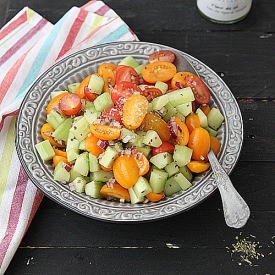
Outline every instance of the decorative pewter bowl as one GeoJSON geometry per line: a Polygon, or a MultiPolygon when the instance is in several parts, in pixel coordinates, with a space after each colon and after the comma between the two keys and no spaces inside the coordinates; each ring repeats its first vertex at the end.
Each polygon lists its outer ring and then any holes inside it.
{"type": "Polygon", "coordinates": [[[42,141],[40,130],[46,119],[46,106],[50,99],[50,92],[67,89],[68,83],[79,82],[88,75],[96,72],[99,65],[108,62],[117,63],[126,56],[131,55],[142,63],[146,63],[150,54],[161,49],[167,49],[173,51],[177,57],[176,65],[179,71],[194,71],[203,79],[210,89],[211,93],[211,103],[221,111],[225,118],[225,122],[219,130],[218,135],[222,145],[218,158],[225,171],[229,174],[236,164],[241,150],[243,138],[243,126],[241,113],[237,103],[232,93],[220,77],[202,62],[185,53],[169,47],[157,44],[141,42],[118,42],[93,47],[82,50],[66,57],[55,64],[39,77],[28,91],[21,105],[17,121],[16,147],[19,158],[28,176],[37,187],[47,196],[56,202],[84,216],[104,221],[129,223],[151,221],[169,217],[187,210],[195,206],[211,195],[216,188],[214,178],[211,169],[194,177],[192,187],[185,191],[181,191],[157,203],[131,204],[92,198],[86,195],[70,191],[69,186],[53,180],[53,168],[51,164],[41,160],[35,148],[35,144],[42,141]]]}

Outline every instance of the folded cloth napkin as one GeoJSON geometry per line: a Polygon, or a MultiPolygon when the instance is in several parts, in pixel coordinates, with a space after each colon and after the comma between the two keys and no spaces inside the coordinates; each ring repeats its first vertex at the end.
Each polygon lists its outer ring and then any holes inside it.
{"type": "Polygon", "coordinates": [[[16,153],[14,141],[15,131],[15,118],[22,100],[28,89],[36,78],[59,59],[76,50],[100,44],[116,41],[137,41],[138,39],[121,18],[111,9],[101,1],[92,0],[80,8],[73,7],[54,25],[34,11],[27,7],[22,10],[0,30],[0,150],[0,274],[4,273],[18,247],[36,212],[43,197],[42,193],[29,180],[20,163],[16,153]]]}

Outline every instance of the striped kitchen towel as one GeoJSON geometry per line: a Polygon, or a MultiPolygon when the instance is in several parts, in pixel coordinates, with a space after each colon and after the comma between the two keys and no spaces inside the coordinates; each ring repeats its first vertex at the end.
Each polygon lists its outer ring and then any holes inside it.
{"type": "Polygon", "coordinates": [[[43,197],[42,193],[35,187],[27,177],[20,163],[16,153],[14,141],[15,131],[15,118],[23,98],[30,86],[36,78],[59,59],[72,52],[82,48],[115,41],[137,41],[138,39],[121,18],[111,9],[101,1],[92,0],[80,8],[73,7],[54,25],[26,6],[17,15],[0,30],[0,274],[4,273],[8,266],[36,212],[43,197]]]}

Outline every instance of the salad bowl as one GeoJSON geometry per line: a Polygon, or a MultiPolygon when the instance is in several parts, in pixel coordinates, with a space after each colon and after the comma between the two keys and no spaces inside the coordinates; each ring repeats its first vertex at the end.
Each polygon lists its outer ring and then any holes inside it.
{"type": "Polygon", "coordinates": [[[147,203],[133,204],[92,198],[84,194],[71,191],[68,185],[53,180],[53,168],[50,162],[42,161],[34,145],[43,140],[40,133],[41,126],[46,122],[46,107],[50,99],[50,92],[66,90],[69,83],[79,82],[87,76],[95,72],[100,64],[109,62],[117,63],[127,56],[132,56],[142,64],[146,63],[150,54],[160,50],[169,50],[175,53],[176,57],[175,64],[178,70],[193,72],[203,79],[210,90],[211,96],[211,104],[219,109],[225,118],[225,122],[218,131],[217,136],[221,142],[221,149],[218,156],[219,162],[227,174],[231,173],[239,158],[243,140],[243,124],[240,109],[231,91],[219,76],[205,64],[188,54],[173,48],[158,44],[142,42],[115,42],[85,49],[72,54],[59,61],[45,72],[33,83],[22,102],[16,124],[16,149],[22,165],[28,176],[32,181],[47,197],[69,209],[87,217],[103,221],[129,223],[152,221],[170,217],[188,210],[194,207],[210,196],[217,188],[211,168],[206,171],[194,177],[191,187],[185,191],[181,191],[156,203],[147,203]]]}

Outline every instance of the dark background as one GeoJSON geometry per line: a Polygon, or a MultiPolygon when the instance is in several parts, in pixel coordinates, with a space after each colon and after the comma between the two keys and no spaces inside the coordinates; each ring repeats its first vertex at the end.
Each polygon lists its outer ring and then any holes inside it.
{"type": "MultiPolygon", "coordinates": [[[[199,59],[219,74],[227,84],[238,101],[243,116],[244,128],[244,142],[240,159],[231,176],[233,184],[251,208],[251,216],[246,226],[238,230],[227,227],[224,221],[220,197],[218,191],[194,209],[171,218],[151,223],[128,225],[107,223],[86,218],[68,210],[45,198],[9,267],[6,274],[227,274],[275,274],[274,244],[275,240],[275,147],[274,139],[275,133],[274,123],[275,119],[275,27],[275,0],[254,0],[251,12],[243,21],[230,25],[220,25],[209,22],[200,16],[196,7],[196,1],[185,0],[109,1],[104,2],[115,10],[137,35],[141,41],[146,41],[168,45],[183,51],[199,59]],[[240,255],[230,253],[237,236],[259,243],[258,252],[264,254],[257,260],[252,260],[252,266],[241,262],[240,255]]],[[[83,5],[87,1],[59,0],[40,1],[36,0],[0,0],[0,26],[2,26],[25,6],[29,6],[53,23],[57,22],[70,7],[83,5]]]]}

